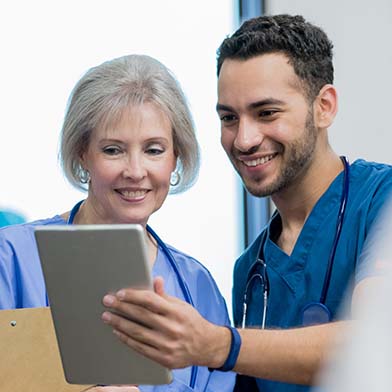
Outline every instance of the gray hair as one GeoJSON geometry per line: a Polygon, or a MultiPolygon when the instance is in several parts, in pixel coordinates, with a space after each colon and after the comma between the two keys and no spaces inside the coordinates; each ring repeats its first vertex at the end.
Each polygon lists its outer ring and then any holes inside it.
{"type": "Polygon", "coordinates": [[[171,186],[170,193],[180,193],[193,185],[197,178],[200,164],[200,153],[192,117],[183,92],[178,82],[174,76],[162,63],[151,57],[144,55],[129,55],[110,60],[90,69],[78,82],[71,93],[61,133],[59,158],[65,176],[71,184],[80,190],[86,190],[86,173],[81,164],[81,157],[88,147],[92,132],[99,127],[104,127],[120,118],[121,114],[131,105],[137,105],[143,103],[154,103],[167,115],[172,124],[174,151],[177,157],[177,165],[176,169],[180,176],[180,182],[175,186],[171,186]]]}

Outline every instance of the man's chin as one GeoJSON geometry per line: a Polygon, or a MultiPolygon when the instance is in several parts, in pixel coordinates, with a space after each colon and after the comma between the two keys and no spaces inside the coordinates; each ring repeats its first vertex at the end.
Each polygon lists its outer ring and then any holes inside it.
{"type": "Polygon", "coordinates": [[[252,184],[253,185],[249,185],[245,184],[245,187],[250,194],[256,197],[266,197],[270,196],[275,192],[273,188],[267,187],[256,186],[252,184]]]}

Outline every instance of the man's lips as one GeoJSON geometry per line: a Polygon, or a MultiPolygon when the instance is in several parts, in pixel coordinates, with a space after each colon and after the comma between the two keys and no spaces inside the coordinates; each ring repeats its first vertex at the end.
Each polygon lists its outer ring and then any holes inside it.
{"type": "Polygon", "coordinates": [[[239,162],[240,160],[245,166],[250,167],[255,167],[266,163],[273,159],[277,154],[278,153],[274,153],[262,157],[253,159],[249,159],[239,158],[239,162]]]}

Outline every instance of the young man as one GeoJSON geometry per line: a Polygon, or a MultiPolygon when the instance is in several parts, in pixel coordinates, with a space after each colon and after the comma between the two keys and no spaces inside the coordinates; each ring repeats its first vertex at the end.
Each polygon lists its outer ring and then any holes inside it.
{"type": "Polygon", "coordinates": [[[373,222],[392,188],[392,170],[390,166],[357,160],[350,165],[344,157],[339,157],[329,145],[327,132],[337,113],[337,93],[333,83],[332,44],[321,29],[307,22],[300,16],[279,15],[260,17],[247,21],[230,37],[224,40],[218,52],[218,98],[217,109],[221,122],[221,143],[249,192],[256,196],[271,196],[277,209],[267,227],[237,261],[234,273],[233,310],[235,326],[253,328],[231,329],[210,324],[189,306],[164,294],[162,279],[155,282],[156,293],[124,289],[115,296],[105,297],[104,303],[113,309],[128,314],[137,324],[107,311],[104,317],[121,339],[131,347],[166,366],[175,368],[194,364],[235,371],[255,379],[238,377],[239,390],[250,390],[257,387],[263,391],[304,391],[311,385],[330,346],[339,342],[349,322],[337,321],[339,307],[346,291],[350,292],[353,307],[359,306],[362,289],[374,282],[368,271],[369,261],[360,254],[373,222]]]}

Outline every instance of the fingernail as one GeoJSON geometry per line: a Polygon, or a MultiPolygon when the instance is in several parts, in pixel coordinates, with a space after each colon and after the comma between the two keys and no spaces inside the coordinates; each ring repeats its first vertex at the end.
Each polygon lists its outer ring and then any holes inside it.
{"type": "Polygon", "coordinates": [[[121,300],[125,298],[125,291],[123,290],[121,290],[116,293],[117,298],[121,300]]]}
{"type": "Polygon", "coordinates": [[[109,306],[110,306],[114,303],[115,299],[115,297],[111,295],[105,295],[103,299],[103,301],[104,305],[109,306]]]}
{"type": "Polygon", "coordinates": [[[111,320],[111,316],[109,312],[104,312],[101,317],[104,322],[106,323],[110,321],[111,320]]]}

